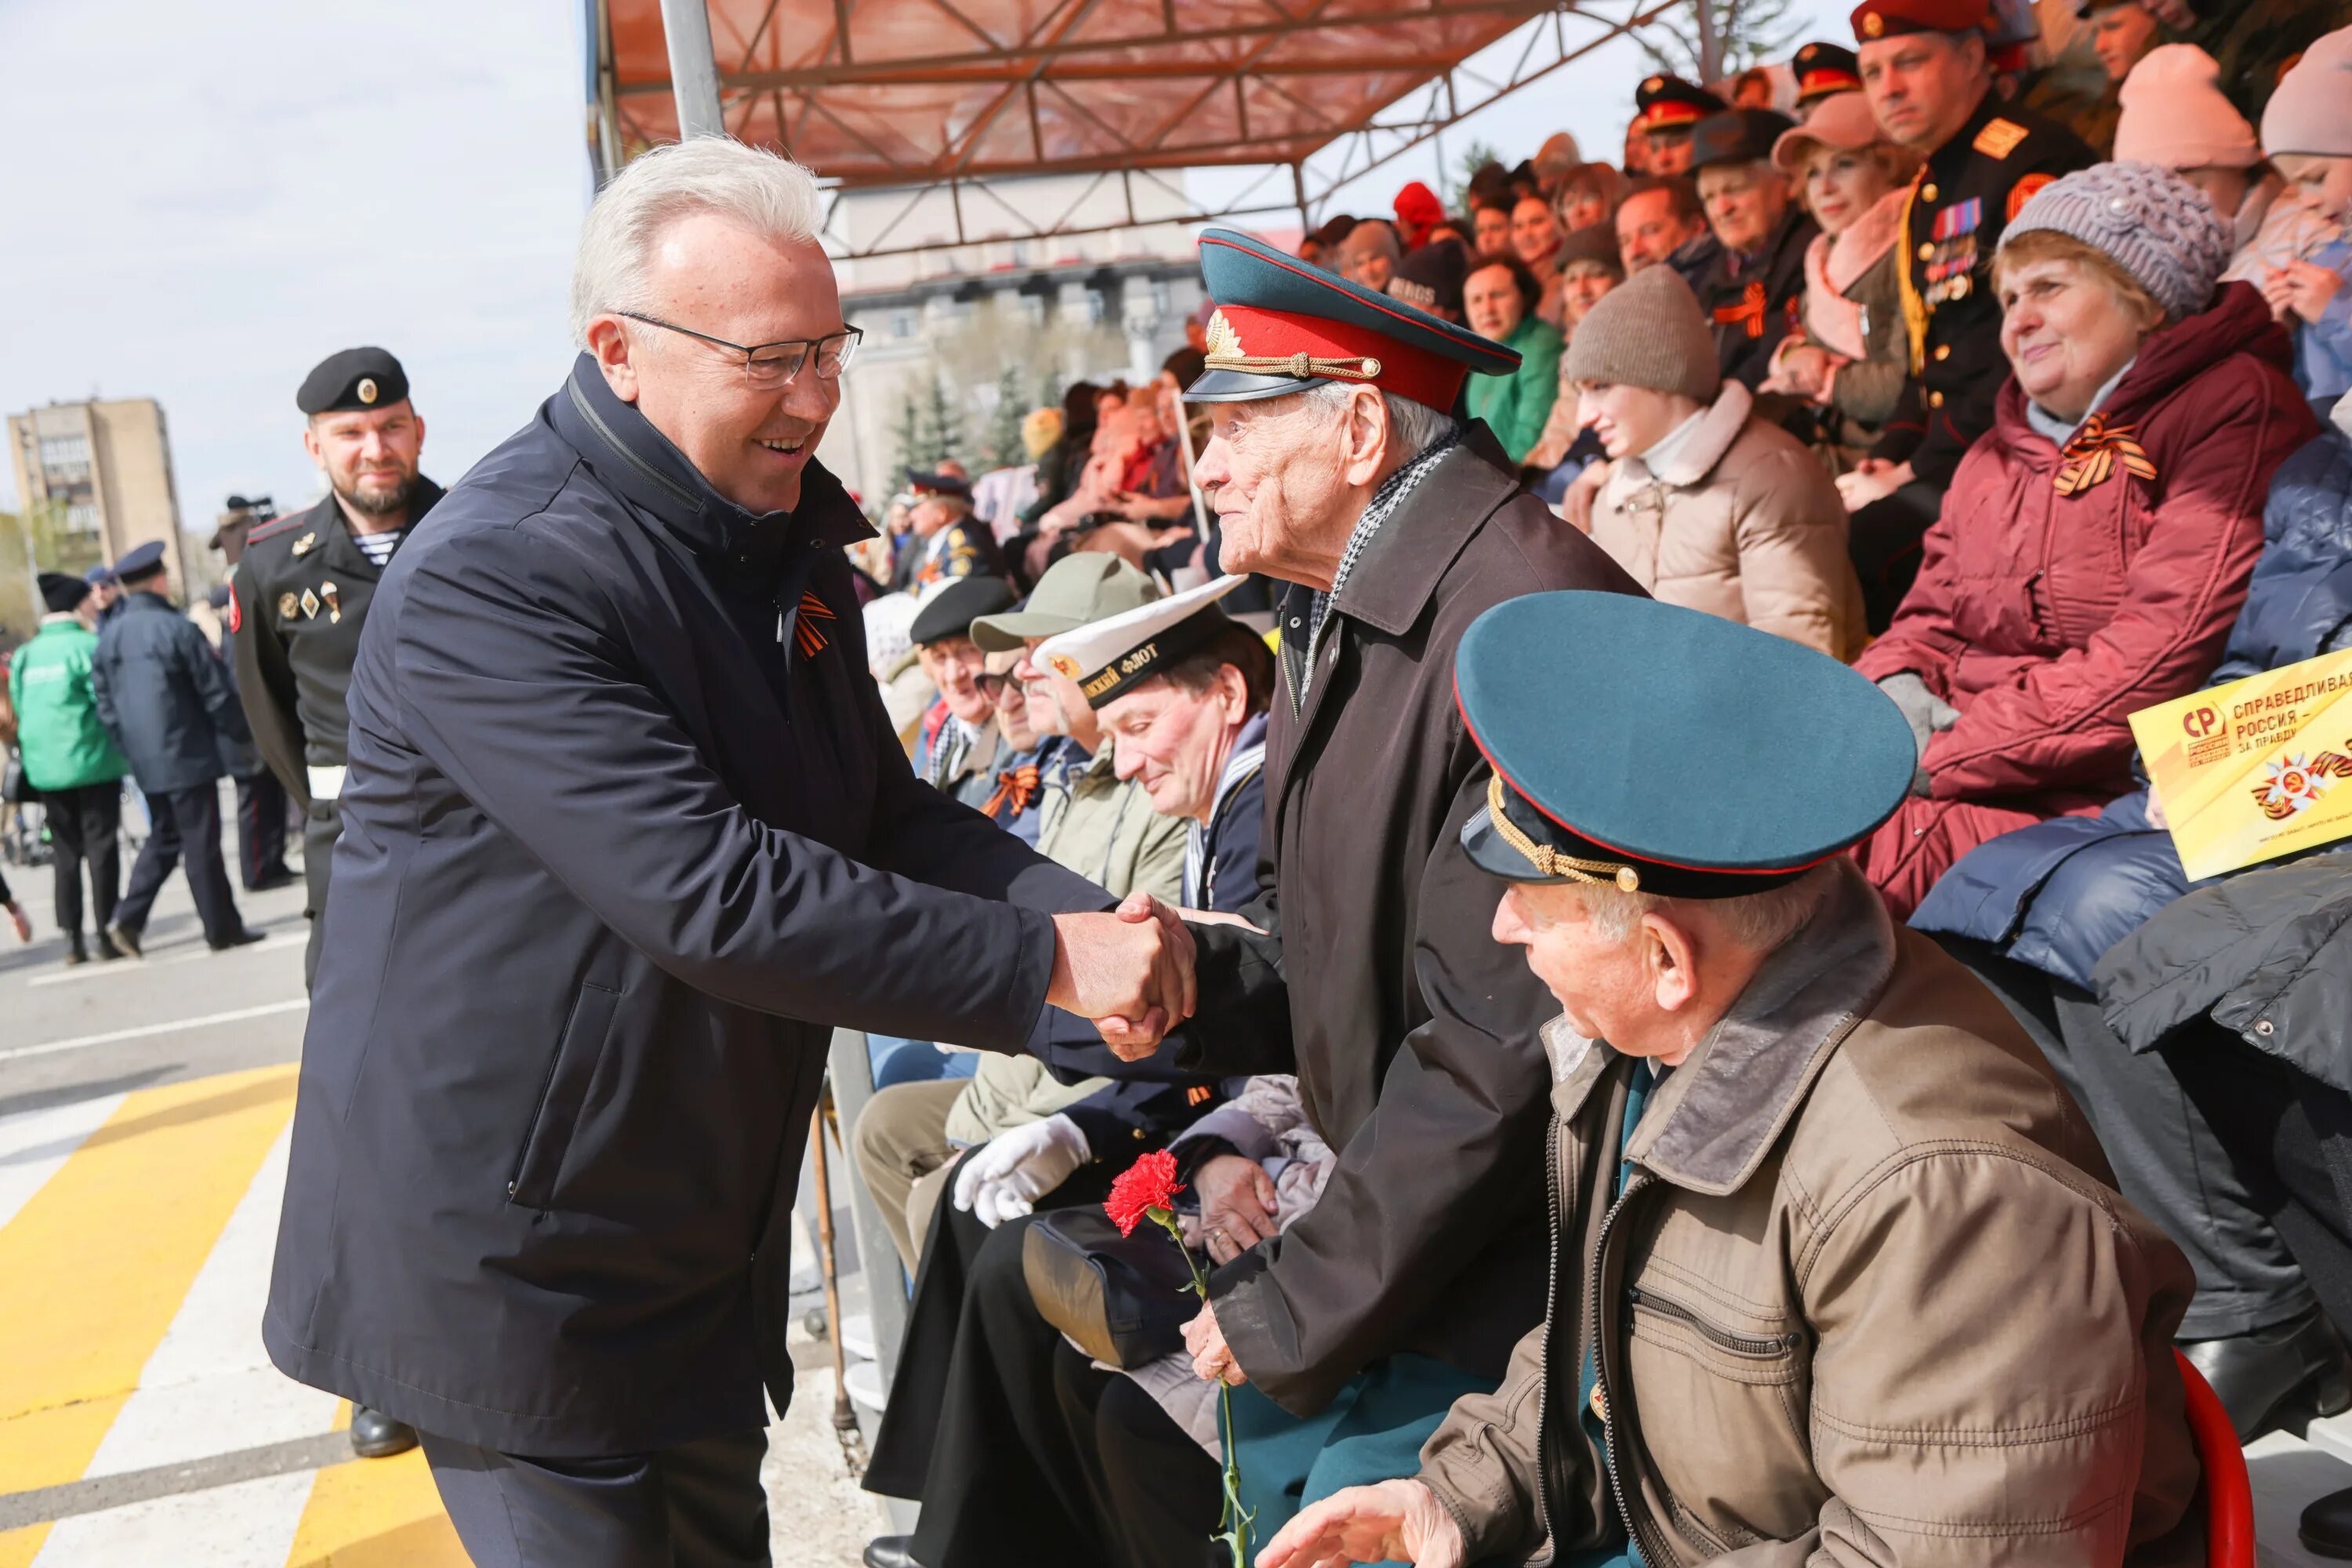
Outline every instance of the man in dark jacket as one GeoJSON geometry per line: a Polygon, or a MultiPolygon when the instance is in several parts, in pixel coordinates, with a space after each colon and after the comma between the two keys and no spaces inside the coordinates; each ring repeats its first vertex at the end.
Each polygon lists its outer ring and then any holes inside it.
{"type": "Polygon", "coordinates": [[[172,604],[161,542],[137,547],[114,563],[124,594],[116,611],[103,622],[91,670],[92,695],[101,721],[129,762],[149,809],[152,826],[104,938],[123,956],[140,956],[142,934],[160,889],[184,855],[189,886],[209,947],[219,952],[262,940],[245,927],[231,893],[223,860],[217,784],[229,756],[252,742],[226,668],[200,631],[172,604]]]}
{"type": "Polygon", "coordinates": [[[1793,122],[1769,110],[1732,110],[1700,121],[1692,136],[1693,170],[1711,228],[1723,247],[1698,297],[1709,316],[1722,374],[1754,392],[1769,374],[1778,346],[1797,325],[1805,284],[1804,258],[1819,228],[1791,195],[1787,178],[1772,162],[1773,142],[1793,122]]]}
{"type": "Polygon", "coordinates": [[[870,533],[839,481],[813,461],[854,343],[821,246],[822,200],[805,170],[719,138],[646,153],[601,193],[583,230],[573,323],[588,352],[529,425],[480,461],[392,563],[377,593],[349,689],[350,752],[329,919],[305,1047],[265,1342],[279,1369],[415,1426],[458,1535],[478,1564],[766,1564],[769,1535],[759,1473],[767,1398],[788,1403],[789,1214],[834,1026],[1003,1049],[1019,1046],[1047,1001],[1151,1037],[1189,1011],[1189,939],[1147,900],[1109,914],[1107,896],[910,773],[869,673],[844,546],[870,533]]]}
{"type": "Polygon", "coordinates": [[[1516,355],[1471,333],[1307,268],[1244,237],[1213,230],[1202,238],[1203,274],[1219,308],[1205,373],[1186,395],[1213,406],[1213,436],[1196,470],[1222,521],[1222,564],[1283,578],[1281,672],[1266,747],[1265,858],[1273,890],[1242,913],[1265,935],[1230,925],[1200,930],[1202,1014],[1180,1060],[1211,1072],[1296,1072],[1308,1115],[1340,1159],[1319,1204],[1287,1232],[1217,1270],[1208,1309],[1191,1329],[1198,1364],[1235,1380],[1244,1478],[1264,1539],[1299,1501],[1341,1485],[1376,1456],[1411,1456],[1455,1395],[1499,1378],[1505,1348],[1541,1316],[1546,1215],[1522,1179],[1545,1141],[1547,1069],[1536,1033],[1552,1010],[1545,989],[1487,939],[1493,892],[1459,848],[1458,829],[1483,800],[1484,768],[1453,710],[1451,664],[1460,633],[1489,605],[1543,587],[1640,590],[1599,548],[1524,492],[1489,434],[1445,416],[1468,370],[1508,373],[1516,355]]]}

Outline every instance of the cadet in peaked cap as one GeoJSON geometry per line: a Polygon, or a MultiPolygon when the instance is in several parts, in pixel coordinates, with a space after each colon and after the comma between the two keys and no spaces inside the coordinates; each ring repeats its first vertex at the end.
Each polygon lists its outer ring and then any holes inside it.
{"type": "Polygon", "coordinates": [[[153,541],[135,547],[120,557],[113,563],[112,572],[115,580],[127,584],[134,584],[162,570],[164,564],[165,546],[161,541],[153,541]]]}
{"type": "Polygon", "coordinates": [[[1851,14],[1857,42],[1867,43],[1885,37],[1924,32],[1958,33],[1989,29],[1993,18],[1989,0],[1866,0],[1851,14]]]}
{"type": "Polygon", "coordinates": [[[334,353],[320,363],[301,383],[295,398],[299,411],[310,416],[333,412],[375,409],[401,402],[409,397],[409,384],[400,362],[388,352],[377,347],[360,347],[334,353]]]}
{"type": "Polygon", "coordinates": [[[1700,121],[1723,111],[1728,107],[1719,97],[1705,89],[1672,75],[1653,75],[1637,88],[1634,127],[1643,132],[1651,150],[1650,174],[1656,175],[1678,174],[1688,171],[1691,132],[1700,121]]]}
{"type": "Polygon", "coordinates": [[[1484,613],[1464,636],[1455,665],[1457,700],[1469,734],[1495,771],[1486,805],[1465,825],[1461,841],[1475,864],[1512,882],[1591,882],[1674,898],[1722,899],[1759,891],[1790,880],[1864,839],[1899,806],[1911,786],[1916,750],[1900,710],[1865,678],[1819,652],[1707,614],[1622,595],[1561,591],[1511,599],[1484,613]],[[1685,789],[1658,787],[1664,778],[1719,782],[1685,789]]]}
{"type": "Polygon", "coordinates": [[[1797,101],[1801,114],[1808,114],[1822,100],[1839,93],[1860,90],[1863,85],[1857,56],[1852,49],[1834,43],[1813,41],[1803,45],[1793,58],[1791,68],[1798,84],[1797,101]]]}
{"type": "Polygon", "coordinates": [[[1183,394],[1190,402],[1244,402],[1288,395],[1334,382],[1367,384],[1442,411],[1453,409],[1471,371],[1506,375],[1518,367],[1519,354],[1400,300],[1313,268],[1240,233],[1212,229],[1200,240],[1202,276],[1217,309],[1209,324],[1205,371],[1183,394]]]}

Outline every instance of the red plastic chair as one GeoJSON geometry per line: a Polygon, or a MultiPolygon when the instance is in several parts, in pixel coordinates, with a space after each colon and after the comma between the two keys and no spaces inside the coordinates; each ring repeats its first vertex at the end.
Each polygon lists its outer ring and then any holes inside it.
{"type": "Polygon", "coordinates": [[[2256,1562],[2251,1484],[2242,1449],[2230,1415],[2194,1364],[2176,1350],[2176,1359],[2186,1391],[2186,1413],[2200,1455],[2206,1485],[2208,1543],[2207,1568],[2254,1568],[2256,1562]]]}

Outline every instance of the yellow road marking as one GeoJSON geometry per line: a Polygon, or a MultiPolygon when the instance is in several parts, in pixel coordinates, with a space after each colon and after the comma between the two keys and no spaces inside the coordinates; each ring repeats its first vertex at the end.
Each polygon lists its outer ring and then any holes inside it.
{"type": "MultiPolygon", "coordinates": [[[[291,1111],[297,1068],[286,1065],[175,1084],[131,1093],[0,1232],[0,1277],[19,1287],[0,1292],[0,1490],[17,1491],[79,1480],[291,1111]]],[[[0,1533],[0,1568],[28,1561],[47,1533],[47,1525],[0,1533]]]]}
{"type": "MultiPolygon", "coordinates": [[[[358,1460],[322,1468],[318,1473],[289,1558],[289,1568],[465,1568],[470,1563],[446,1515],[421,1449],[389,1459],[358,1460]]],[[[0,1552],[6,1550],[6,1537],[0,1535],[0,1552]]]]}

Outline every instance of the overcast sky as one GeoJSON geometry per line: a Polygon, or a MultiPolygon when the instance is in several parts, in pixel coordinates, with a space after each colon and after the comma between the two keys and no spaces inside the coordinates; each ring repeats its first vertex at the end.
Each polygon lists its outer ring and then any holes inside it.
{"type": "MultiPolygon", "coordinates": [[[[233,7],[163,0],[0,0],[0,57],[9,67],[0,108],[0,200],[8,237],[0,245],[0,412],[94,395],[157,397],[167,416],[184,525],[200,529],[229,492],[270,493],[287,507],[318,493],[291,395],[308,368],[331,350],[373,342],[403,357],[428,427],[425,470],[447,483],[521,423],[569,363],[562,310],[570,248],[588,193],[577,0],[239,0],[233,7]]],[[[1451,158],[1475,136],[1523,157],[1552,129],[1574,131],[1591,156],[1611,157],[1644,64],[1631,46],[1614,45],[1496,107],[1446,137],[1451,158]]],[[[1339,195],[1338,206],[1370,212],[1408,178],[1433,178],[1435,152],[1427,145],[1339,195]]],[[[1822,37],[1840,37],[1843,5],[1797,0],[1822,37]]],[[[1229,171],[1194,176],[1203,196],[1234,188],[1229,171]]],[[[13,469],[0,460],[0,510],[16,507],[13,469]]]]}

